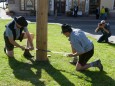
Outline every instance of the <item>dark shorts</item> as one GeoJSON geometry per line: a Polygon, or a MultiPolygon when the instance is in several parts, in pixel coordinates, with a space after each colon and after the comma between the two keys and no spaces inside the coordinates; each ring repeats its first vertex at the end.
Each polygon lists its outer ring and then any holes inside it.
{"type": "MultiPolygon", "coordinates": [[[[10,42],[7,36],[5,36],[5,31],[4,34],[5,47],[8,51],[12,51],[14,49],[14,45],[10,43],[10,42]]],[[[24,36],[24,33],[22,33],[22,35],[18,38],[20,39],[16,39],[22,41],[24,36]]]]}
{"type": "Polygon", "coordinates": [[[91,57],[93,56],[94,52],[94,48],[89,51],[79,56],[79,62],[78,63],[82,66],[86,65],[86,64],[91,57]]]}

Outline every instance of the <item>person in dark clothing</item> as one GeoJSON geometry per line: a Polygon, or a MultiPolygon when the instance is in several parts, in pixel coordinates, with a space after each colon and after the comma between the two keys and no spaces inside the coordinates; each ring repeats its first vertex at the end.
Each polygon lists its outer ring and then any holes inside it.
{"type": "Polygon", "coordinates": [[[77,17],[78,10],[78,6],[75,6],[74,9],[74,17],[77,17]]]}
{"type": "Polygon", "coordinates": [[[102,32],[102,36],[99,38],[97,42],[102,43],[103,42],[108,43],[109,42],[108,39],[111,35],[110,28],[110,27],[109,23],[106,23],[105,20],[102,20],[98,25],[98,26],[95,31],[96,32],[101,31],[102,32]]]}
{"type": "Polygon", "coordinates": [[[100,14],[100,10],[98,6],[96,9],[96,19],[99,19],[100,14]]]}
{"type": "Polygon", "coordinates": [[[5,26],[6,28],[5,32],[4,33],[4,38],[5,44],[4,51],[8,57],[14,57],[14,46],[18,47],[25,51],[23,55],[26,57],[32,57],[32,56],[29,51],[29,50],[33,50],[34,49],[33,42],[32,43],[34,36],[34,34],[30,33],[28,30],[27,25],[28,27],[28,22],[26,20],[23,16],[18,16],[20,17],[15,17],[10,23],[5,26]],[[23,39],[27,39],[27,46],[26,47],[22,46],[18,43],[15,41],[18,40],[22,41],[23,39]]]}

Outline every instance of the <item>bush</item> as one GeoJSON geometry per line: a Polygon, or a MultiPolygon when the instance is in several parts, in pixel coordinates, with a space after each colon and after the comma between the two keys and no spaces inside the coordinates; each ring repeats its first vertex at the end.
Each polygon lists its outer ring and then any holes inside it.
{"type": "Polygon", "coordinates": [[[72,11],[67,11],[66,14],[66,16],[72,16],[72,11]]]}

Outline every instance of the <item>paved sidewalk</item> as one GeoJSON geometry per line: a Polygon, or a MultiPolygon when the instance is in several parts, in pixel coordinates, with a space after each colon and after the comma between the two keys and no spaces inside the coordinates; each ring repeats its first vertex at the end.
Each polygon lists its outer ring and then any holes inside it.
{"type": "Polygon", "coordinates": [[[5,10],[1,8],[0,9],[0,18],[3,19],[12,19],[12,17],[7,15],[6,14],[5,10]]]}

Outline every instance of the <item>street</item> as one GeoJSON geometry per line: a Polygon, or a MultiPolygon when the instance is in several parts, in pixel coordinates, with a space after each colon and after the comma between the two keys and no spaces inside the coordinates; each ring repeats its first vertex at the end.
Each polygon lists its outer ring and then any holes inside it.
{"type": "MultiPolygon", "coordinates": [[[[66,23],[72,25],[73,28],[78,28],[86,32],[86,34],[88,34],[94,37],[94,38],[98,39],[101,34],[101,32],[97,33],[95,33],[95,30],[98,24],[101,20],[94,20],[96,19],[92,20],[85,19],[83,20],[79,20],[75,19],[77,20],[73,19],[74,20],[68,19],[63,20],[65,19],[58,19],[54,21],[55,20],[50,20],[49,18],[49,22],[52,23],[58,23],[62,24],[66,23]]],[[[110,21],[112,20],[108,20],[106,21],[110,23],[110,24],[112,36],[108,39],[111,41],[114,41],[115,43],[115,21],[114,20],[110,21]]]]}

